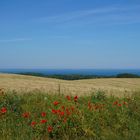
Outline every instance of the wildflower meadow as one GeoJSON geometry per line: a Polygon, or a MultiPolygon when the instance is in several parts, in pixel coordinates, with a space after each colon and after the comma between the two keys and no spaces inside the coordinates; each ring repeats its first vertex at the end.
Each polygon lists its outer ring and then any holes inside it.
{"type": "Polygon", "coordinates": [[[98,91],[86,96],[71,95],[55,94],[48,94],[37,91],[26,93],[19,94],[14,91],[5,92],[2,90],[0,90],[0,140],[130,140],[140,140],[140,98],[139,93],[135,93],[127,98],[127,96],[121,97],[108,96],[102,91],[98,91]]]}

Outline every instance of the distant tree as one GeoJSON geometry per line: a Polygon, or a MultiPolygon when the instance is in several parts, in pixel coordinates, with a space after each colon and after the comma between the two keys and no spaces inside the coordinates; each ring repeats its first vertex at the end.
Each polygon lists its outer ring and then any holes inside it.
{"type": "Polygon", "coordinates": [[[140,78],[140,76],[135,74],[125,73],[121,73],[123,74],[119,74],[115,77],[120,78],[140,78]]]}

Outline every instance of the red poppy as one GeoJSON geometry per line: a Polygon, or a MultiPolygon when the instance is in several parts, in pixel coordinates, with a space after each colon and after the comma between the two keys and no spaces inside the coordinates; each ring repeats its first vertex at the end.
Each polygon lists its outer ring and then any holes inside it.
{"type": "Polygon", "coordinates": [[[60,112],[60,116],[64,116],[64,112],[60,112]]]}
{"type": "Polygon", "coordinates": [[[60,102],[56,101],[53,103],[55,106],[59,104],[59,103],[60,102]]]}
{"type": "Polygon", "coordinates": [[[74,107],[71,107],[71,111],[74,111],[74,107]]]}
{"type": "Polygon", "coordinates": [[[61,107],[64,111],[65,107],[64,106],[61,107]]]}
{"type": "Polygon", "coordinates": [[[45,117],[46,115],[45,111],[44,113],[43,111],[41,114],[42,117],[45,117]]]}
{"type": "Polygon", "coordinates": [[[67,118],[64,118],[63,122],[66,123],[67,122],[67,118]]]}
{"type": "Polygon", "coordinates": [[[71,100],[71,97],[70,96],[66,96],[67,100],[71,100]]]}
{"type": "Polygon", "coordinates": [[[47,126],[49,127],[47,128],[49,133],[52,132],[53,128],[51,126],[47,126]]]}
{"type": "Polygon", "coordinates": [[[47,120],[41,120],[40,122],[43,124],[47,122],[47,120]]]}
{"type": "Polygon", "coordinates": [[[7,111],[8,110],[4,107],[1,108],[1,113],[6,113],[7,111]]]}
{"type": "Polygon", "coordinates": [[[127,105],[127,102],[124,101],[123,104],[126,105],[127,105]]]}
{"type": "Polygon", "coordinates": [[[61,110],[59,109],[58,108],[57,113],[61,113],[61,110]]]}
{"type": "Polygon", "coordinates": [[[34,120],[32,123],[31,121],[31,125],[33,128],[36,124],[36,122],[34,120]]]}
{"type": "Polygon", "coordinates": [[[112,104],[115,105],[119,104],[118,103],[118,101],[116,101],[112,104]]]}
{"type": "Polygon", "coordinates": [[[67,107],[66,112],[66,114],[68,115],[72,114],[71,113],[67,107]]]}
{"type": "Polygon", "coordinates": [[[70,109],[66,108],[66,112],[70,111],[68,110],[70,109]]]}
{"type": "Polygon", "coordinates": [[[75,96],[74,99],[75,102],[77,102],[78,98],[78,96],[75,96]]]}
{"type": "Polygon", "coordinates": [[[21,115],[25,118],[29,118],[30,114],[29,112],[26,112],[21,115]]]}
{"type": "Polygon", "coordinates": [[[68,112],[65,113],[69,116],[70,114],[71,116],[71,112],[68,111],[68,112]]]}
{"type": "Polygon", "coordinates": [[[57,114],[57,110],[52,109],[52,113],[55,114],[57,114]]]}
{"type": "Polygon", "coordinates": [[[123,106],[121,105],[123,104],[118,104],[119,107],[123,106]]]}

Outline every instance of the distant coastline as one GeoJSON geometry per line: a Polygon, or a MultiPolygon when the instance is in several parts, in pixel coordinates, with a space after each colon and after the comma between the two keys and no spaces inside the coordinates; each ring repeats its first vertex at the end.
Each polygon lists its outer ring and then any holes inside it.
{"type": "Polygon", "coordinates": [[[123,70],[111,70],[91,69],[5,69],[1,70],[0,68],[0,72],[3,73],[10,73],[23,75],[36,76],[40,77],[53,78],[67,80],[73,80],[88,79],[105,78],[140,78],[140,70],[136,69],[137,70],[132,69],[127,70],[121,69],[123,70]]]}
{"type": "Polygon", "coordinates": [[[93,75],[108,76],[114,76],[121,73],[129,73],[133,74],[140,75],[140,69],[0,69],[0,72],[3,73],[39,73],[45,75],[74,75],[72,74],[77,75],[93,75]]]}

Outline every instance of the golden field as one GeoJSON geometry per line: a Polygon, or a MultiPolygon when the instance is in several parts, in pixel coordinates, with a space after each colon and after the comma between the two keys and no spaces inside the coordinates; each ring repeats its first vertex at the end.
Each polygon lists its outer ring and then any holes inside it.
{"type": "Polygon", "coordinates": [[[132,91],[140,91],[140,79],[138,78],[122,78],[124,79],[118,78],[106,78],[98,79],[80,80],[70,81],[54,79],[52,78],[46,78],[31,76],[26,76],[14,74],[2,74],[1,72],[0,77],[0,88],[4,88],[6,90],[15,90],[19,92],[20,91],[33,91],[38,89],[39,90],[49,93],[57,93],[58,91],[65,94],[69,94],[86,95],[92,92],[93,91],[100,90],[105,91],[106,94],[110,95],[121,96],[125,94],[127,95],[132,93],[132,91]]]}

